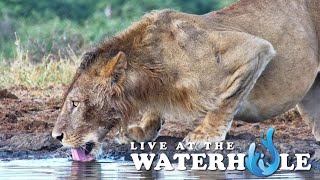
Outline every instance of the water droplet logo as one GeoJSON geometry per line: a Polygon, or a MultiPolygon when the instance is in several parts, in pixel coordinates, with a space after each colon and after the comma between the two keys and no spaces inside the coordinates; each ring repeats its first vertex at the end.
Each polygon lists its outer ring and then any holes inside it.
{"type": "Polygon", "coordinates": [[[262,138],[261,142],[269,152],[271,155],[271,162],[265,162],[264,155],[257,152],[258,153],[255,152],[256,148],[256,143],[251,143],[247,157],[245,157],[245,164],[248,170],[253,174],[260,177],[270,176],[276,172],[278,168],[280,163],[280,159],[279,154],[276,148],[273,143],[273,140],[274,128],[269,128],[267,131],[266,135],[266,139],[262,139],[264,135],[261,132],[260,137],[262,138]]]}

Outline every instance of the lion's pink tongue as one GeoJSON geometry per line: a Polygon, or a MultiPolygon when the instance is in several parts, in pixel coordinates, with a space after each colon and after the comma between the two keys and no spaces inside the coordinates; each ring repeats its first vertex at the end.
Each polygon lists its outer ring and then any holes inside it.
{"type": "Polygon", "coordinates": [[[77,148],[75,149],[71,149],[72,157],[73,160],[80,161],[85,161],[86,159],[85,151],[81,148],[77,148]]]}
{"type": "Polygon", "coordinates": [[[88,155],[85,154],[85,150],[81,148],[74,148],[76,149],[71,149],[72,157],[73,160],[78,161],[91,161],[95,159],[92,156],[88,155]]]}

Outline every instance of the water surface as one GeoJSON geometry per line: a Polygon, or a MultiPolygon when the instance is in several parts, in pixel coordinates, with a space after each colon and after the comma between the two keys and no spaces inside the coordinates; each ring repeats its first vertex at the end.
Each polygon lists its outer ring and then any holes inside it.
{"type": "MultiPolygon", "coordinates": [[[[82,163],[70,161],[64,158],[57,158],[55,159],[24,160],[0,161],[0,179],[19,179],[23,180],[28,179],[43,179],[47,180],[52,179],[173,179],[171,180],[187,179],[262,179],[252,175],[249,171],[193,171],[189,170],[185,171],[180,171],[176,170],[172,171],[163,171],[165,170],[157,171],[153,170],[147,171],[143,170],[138,172],[132,162],[115,162],[111,160],[103,160],[96,162],[82,163]]],[[[268,179],[320,179],[320,174],[312,171],[294,172],[282,172],[278,171],[277,173],[269,177],[268,179]]]]}

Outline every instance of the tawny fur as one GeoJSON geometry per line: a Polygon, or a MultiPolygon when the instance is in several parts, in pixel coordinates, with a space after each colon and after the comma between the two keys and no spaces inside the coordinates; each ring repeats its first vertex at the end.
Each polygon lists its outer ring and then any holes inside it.
{"type": "MultiPolygon", "coordinates": [[[[94,132],[99,128],[105,129],[99,135],[106,134],[112,127],[120,125],[118,139],[120,143],[127,143],[131,141],[146,141],[155,139],[163,123],[164,114],[171,113],[204,118],[203,122],[185,138],[186,142],[195,142],[200,149],[204,141],[223,141],[234,118],[246,121],[255,122],[266,119],[285,112],[299,103],[299,111],[303,112],[303,117],[310,125],[317,140],[320,140],[320,123],[320,110],[308,104],[319,104],[319,102],[311,102],[314,96],[319,96],[320,90],[317,84],[320,80],[316,77],[319,72],[319,54],[320,12],[320,1],[314,0],[273,1],[261,0],[254,1],[242,0],[220,11],[199,16],[182,13],[170,10],[156,11],[146,15],[123,32],[101,43],[86,53],[76,75],[67,92],[63,107],[52,134],[58,134],[62,132],[69,138],[73,134],[77,134],[76,139],[83,139],[84,134],[79,134],[79,130],[86,128],[85,132],[94,132]],[[141,125],[128,128],[129,120],[139,112],[144,113],[141,125]],[[75,109],[69,106],[71,101],[79,101],[80,105],[75,109]]],[[[63,143],[76,147],[80,143],[74,143],[66,138],[63,143]]]]}

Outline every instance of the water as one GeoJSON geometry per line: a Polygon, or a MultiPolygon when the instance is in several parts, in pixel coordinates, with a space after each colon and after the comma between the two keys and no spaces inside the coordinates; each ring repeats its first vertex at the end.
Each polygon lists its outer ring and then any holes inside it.
{"type": "MultiPolygon", "coordinates": [[[[153,170],[147,171],[137,171],[133,163],[131,162],[115,162],[111,160],[103,160],[96,162],[85,163],[73,162],[66,159],[58,159],[22,160],[0,161],[0,179],[10,180],[11,179],[19,179],[23,180],[28,179],[43,179],[47,180],[52,179],[126,179],[173,179],[171,180],[187,179],[262,179],[252,175],[247,171],[193,171],[189,170],[185,171],[180,171],[176,170],[172,171],[163,171],[165,170],[157,171],[153,170]]],[[[267,179],[320,179],[320,174],[312,171],[296,172],[278,172],[267,179]]]]}

